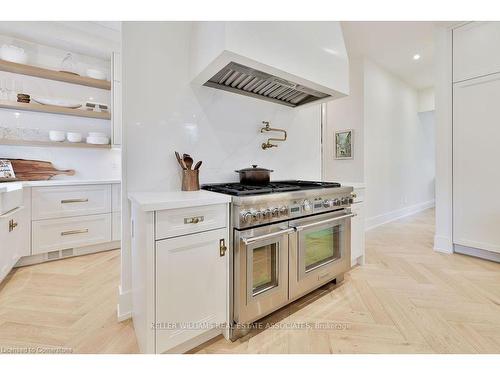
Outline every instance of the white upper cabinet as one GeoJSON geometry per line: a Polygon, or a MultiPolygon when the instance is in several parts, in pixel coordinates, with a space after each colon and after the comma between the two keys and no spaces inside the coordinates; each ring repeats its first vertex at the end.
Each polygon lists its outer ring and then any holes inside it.
{"type": "Polygon", "coordinates": [[[473,22],[460,27],[453,30],[453,82],[457,82],[493,73],[500,72],[500,22],[473,22]]]}

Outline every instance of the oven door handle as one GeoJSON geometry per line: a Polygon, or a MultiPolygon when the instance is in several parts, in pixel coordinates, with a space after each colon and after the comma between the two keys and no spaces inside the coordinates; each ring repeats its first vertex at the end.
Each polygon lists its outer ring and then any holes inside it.
{"type": "Polygon", "coordinates": [[[324,224],[326,224],[340,220],[350,218],[356,216],[356,214],[354,213],[349,213],[351,214],[344,215],[337,217],[324,220],[309,224],[302,225],[294,227],[294,230],[298,232],[299,231],[309,228],[324,224]]]}
{"type": "Polygon", "coordinates": [[[248,238],[244,237],[241,238],[245,245],[249,245],[261,240],[263,240],[271,238],[285,235],[293,232],[296,230],[293,228],[287,228],[276,232],[248,238]]]}

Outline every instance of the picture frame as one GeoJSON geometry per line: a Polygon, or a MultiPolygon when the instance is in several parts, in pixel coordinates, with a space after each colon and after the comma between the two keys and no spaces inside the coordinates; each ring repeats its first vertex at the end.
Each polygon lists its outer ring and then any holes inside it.
{"type": "Polygon", "coordinates": [[[335,159],[342,160],[346,160],[353,159],[354,155],[353,154],[353,146],[354,148],[353,139],[353,133],[354,133],[353,129],[346,129],[342,130],[334,131],[334,147],[335,159]]]}

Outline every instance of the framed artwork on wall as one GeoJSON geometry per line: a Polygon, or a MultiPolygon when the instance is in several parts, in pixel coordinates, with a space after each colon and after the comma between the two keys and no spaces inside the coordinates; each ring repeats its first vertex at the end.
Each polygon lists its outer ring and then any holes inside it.
{"type": "Polygon", "coordinates": [[[335,159],[353,159],[353,129],[346,129],[344,130],[335,131],[335,159]]]}

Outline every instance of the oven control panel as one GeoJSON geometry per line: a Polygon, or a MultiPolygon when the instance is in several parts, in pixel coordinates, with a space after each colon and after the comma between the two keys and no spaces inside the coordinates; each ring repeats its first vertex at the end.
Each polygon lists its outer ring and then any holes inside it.
{"type": "Polygon", "coordinates": [[[246,207],[236,213],[239,217],[239,227],[245,227],[290,219],[313,214],[326,212],[349,207],[353,200],[354,196],[352,195],[342,195],[324,196],[310,197],[303,199],[293,200],[281,202],[271,202],[265,205],[255,205],[250,207],[246,207]]]}

